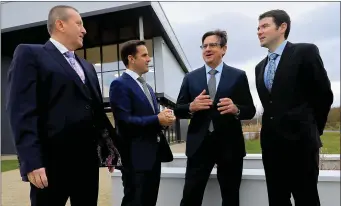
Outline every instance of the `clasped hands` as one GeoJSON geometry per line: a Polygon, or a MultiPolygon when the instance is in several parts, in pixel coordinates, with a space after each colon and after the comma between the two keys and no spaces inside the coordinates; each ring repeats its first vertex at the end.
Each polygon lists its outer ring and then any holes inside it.
{"type": "MultiPolygon", "coordinates": [[[[211,100],[209,95],[206,94],[206,90],[203,90],[194,100],[194,101],[190,103],[190,112],[195,112],[197,111],[209,109],[213,104],[213,100],[211,100]]],[[[223,115],[224,114],[234,114],[234,115],[238,113],[238,109],[237,107],[230,98],[221,98],[220,100],[219,98],[219,103],[217,104],[218,108],[217,110],[223,115]]]]}
{"type": "Polygon", "coordinates": [[[162,126],[171,126],[175,120],[177,118],[174,115],[173,110],[171,110],[167,108],[165,108],[165,109],[161,111],[158,115],[158,117],[159,121],[162,126]]]}

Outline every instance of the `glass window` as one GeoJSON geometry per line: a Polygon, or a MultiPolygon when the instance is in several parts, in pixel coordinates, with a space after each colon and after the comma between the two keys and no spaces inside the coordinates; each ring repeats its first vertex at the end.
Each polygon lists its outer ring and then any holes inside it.
{"type": "Polygon", "coordinates": [[[148,51],[149,56],[151,57],[151,62],[150,60],[149,66],[154,66],[153,51],[153,42],[150,38],[149,40],[145,40],[146,43],[146,47],[148,51]]]}
{"type": "Polygon", "coordinates": [[[125,68],[124,70],[120,70],[119,72],[119,76],[123,76],[122,75],[126,70],[125,68]]]}
{"type": "Polygon", "coordinates": [[[118,60],[117,45],[110,45],[106,46],[103,46],[102,49],[103,58],[102,69],[103,72],[109,71],[118,70],[118,60]]]}
{"type": "Polygon", "coordinates": [[[153,57],[153,44],[152,40],[148,39],[150,40],[144,40],[146,44],[146,47],[148,51],[149,56],[152,57],[153,57]]]}
{"type": "Polygon", "coordinates": [[[97,77],[99,81],[100,87],[101,92],[103,92],[102,85],[102,73],[97,73],[97,77]]]}
{"type": "Polygon", "coordinates": [[[77,56],[84,59],[84,49],[79,49],[81,50],[76,50],[75,53],[77,56]]]}
{"type": "Polygon", "coordinates": [[[115,123],[113,115],[113,113],[111,112],[107,113],[106,114],[111,123],[114,128],[115,128],[115,123]]]}
{"type": "Polygon", "coordinates": [[[153,21],[149,18],[145,16],[143,19],[144,35],[145,38],[152,38],[153,36],[153,34],[157,33],[153,30],[155,30],[155,27],[153,25],[153,21]]]}
{"type": "Polygon", "coordinates": [[[120,53],[123,43],[122,43],[120,44],[119,45],[119,53],[120,51],[119,58],[119,70],[123,70],[127,68],[126,67],[123,62],[121,58],[121,51],[120,53]]]}
{"type": "Polygon", "coordinates": [[[126,26],[122,28],[119,29],[120,40],[126,40],[136,38],[135,30],[136,30],[134,26],[130,25],[131,26],[126,26]]]}
{"type": "Polygon", "coordinates": [[[110,87],[111,82],[116,79],[119,75],[118,76],[118,71],[113,71],[115,72],[106,72],[102,73],[103,83],[103,97],[109,97],[109,93],[110,87]]]}
{"type": "Polygon", "coordinates": [[[95,48],[90,48],[86,49],[86,60],[93,64],[96,70],[96,72],[101,72],[101,64],[100,51],[100,47],[93,47],[95,48]]]}
{"type": "Polygon", "coordinates": [[[111,23],[107,23],[107,24],[105,23],[101,25],[103,25],[102,32],[102,43],[105,44],[109,44],[114,42],[118,40],[117,35],[118,37],[117,31],[116,31],[114,26],[111,21],[111,23]]]}
{"type": "Polygon", "coordinates": [[[84,21],[84,26],[87,31],[87,33],[84,38],[84,45],[86,45],[86,47],[93,47],[96,45],[100,45],[101,43],[101,37],[99,31],[99,25],[95,19],[86,19],[88,20],[84,21]]]}
{"type": "Polygon", "coordinates": [[[155,93],[155,83],[154,72],[154,68],[150,67],[149,66],[149,70],[148,72],[144,74],[144,77],[147,83],[153,88],[153,89],[155,93]]]}

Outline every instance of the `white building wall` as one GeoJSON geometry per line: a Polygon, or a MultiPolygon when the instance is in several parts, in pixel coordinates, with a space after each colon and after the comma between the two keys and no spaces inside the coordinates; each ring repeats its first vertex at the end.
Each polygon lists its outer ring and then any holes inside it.
{"type": "Polygon", "coordinates": [[[161,37],[153,37],[154,47],[154,58],[156,86],[156,92],[160,93],[164,93],[168,98],[174,102],[176,102],[185,73],[182,69],[167,45],[161,37]]]}

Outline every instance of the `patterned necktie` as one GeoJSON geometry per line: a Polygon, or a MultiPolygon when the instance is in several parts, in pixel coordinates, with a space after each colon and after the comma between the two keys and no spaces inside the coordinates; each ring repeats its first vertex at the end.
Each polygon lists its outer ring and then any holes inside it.
{"type": "Polygon", "coordinates": [[[275,53],[273,53],[269,55],[269,60],[270,58],[268,65],[268,69],[266,73],[265,84],[265,85],[269,92],[270,91],[271,91],[275,74],[276,66],[275,60],[279,55],[275,53]]]}
{"type": "MultiPolygon", "coordinates": [[[[210,78],[208,82],[208,87],[209,93],[211,100],[214,100],[216,93],[216,78],[215,76],[217,72],[218,74],[218,71],[214,69],[209,70],[210,78]]],[[[214,129],[212,119],[209,126],[209,131],[211,131],[211,133],[214,129]]]]}
{"type": "Polygon", "coordinates": [[[76,59],[74,53],[70,51],[66,52],[64,54],[67,58],[68,59],[70,64],[72,67],[76,72],[83,82],[84,84],[85,82],[85,77],[84,73],[81,68],[79,68],[76,64],[76,59]]]}
{"type": "Polygon", "coordinates": [[[151,105],[154,112],[155,114],[155,109],[153,103],[151,95],[147,85],[146,82],[143,77],[138,77],[137,80],[143,85],[143,89],[146,96],[149,101],[149,102],[151,105]]]}

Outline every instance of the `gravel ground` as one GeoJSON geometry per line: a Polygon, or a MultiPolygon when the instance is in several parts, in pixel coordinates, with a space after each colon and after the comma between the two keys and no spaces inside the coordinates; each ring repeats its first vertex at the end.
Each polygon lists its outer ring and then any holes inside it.
{"type": "MultiPolygon", "coordinates": [[[[1,185],[2,183],[1,200],[2,206],[30,206],[29,193],[29,184],[21,181],[19,170],[11,170],[13,171],[8,171],[1,174],[1,185]]],[[[110,174],[106,168],[101,168],[100,171],[99,196],[98,202],[98,206],[112,206],[111,193],[111,183],[110,174]]],[[[175,144],[171,146],[173,153],[185,152],[185,144],[175,144]]],[[[17,158],[14,156],[8,156],[0,158],[3,160],[6,159],[13,159],[17,158]]],[[[65,205],[70,206],[69,202],[65,205]]]]}

